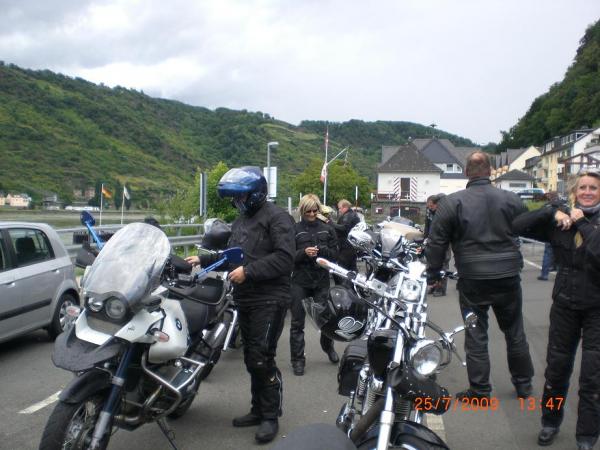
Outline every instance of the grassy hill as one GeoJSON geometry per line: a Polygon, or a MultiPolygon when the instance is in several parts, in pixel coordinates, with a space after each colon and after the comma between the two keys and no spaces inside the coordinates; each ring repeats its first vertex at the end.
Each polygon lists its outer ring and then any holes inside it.
{"type": "MultiPolygon", "coordinates": [[[[266,166],[266,142],[279,141],[279,148],[272,153],[271,164],[279,167],[279,196],[286,197],[293,194],[292,184],[296,175],[305,169],[308,161],[315,158],[322,159],[325,122],[305,121],[299,127],[276,120],[265,113],[196,107],[173,101],[148,97],[142,92],[118,87],[112,88],[48,71],[26,70],[10,64],[0,63],[0,190],[28,192],[37,201],[46,193],[56,192],[67,202],[72,200],[73,190],[104,183],[112,191],[120,191],[122,185],[126,183],[136,202],[143,200],[148,204],[168,196],[192,182],[196,168],[209,169],[222,160],[230,167],[248,164],[266,166]]],[[[374,181],[374,168],[380,157],[381,145],[403,144],[410,137],[431,137],[432,128],[408,122],[365,122],[353,120],[345,123],[330,123],[330,151],[335,152],[347,145],[351,146],[349,161],[359,172],[374,181]]],[[[458,145],[472,145],[471,141],[436,129],[436,136],[448,138],[458,145]]]]}

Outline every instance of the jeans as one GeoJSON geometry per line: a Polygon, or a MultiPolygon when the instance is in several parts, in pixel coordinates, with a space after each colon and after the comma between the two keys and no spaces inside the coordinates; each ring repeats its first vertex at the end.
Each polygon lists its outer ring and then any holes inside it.
{"type": "Polygon", "coordinates": [[[554,257],[552,247],[549,243],[545,243],[541,272],[540,276],[544,278],[548,278],[550,270],[554,264],[554,257]]]}
{"type": "Polygon", "coordinates": [[[492,388],[489,380],[490,372],[490,363],[488,349],[488,311],[490,306],[494,312],[499,326],[505,337],[507,349],[508,366],[511,374],[511,381],[515,386],[529,384],[534,373],[534,369],[524,329],[522,311],[522,293],[520,285],[520,277],[515,277],[493,280],[479,280],[459,279],[458,285],[460,306],[463,317],[472,310],[478,317],[477,327],[465,329],[465,348],[467,363],[467,371],[471,390],[480,393],[490,393],[492,388]]]}

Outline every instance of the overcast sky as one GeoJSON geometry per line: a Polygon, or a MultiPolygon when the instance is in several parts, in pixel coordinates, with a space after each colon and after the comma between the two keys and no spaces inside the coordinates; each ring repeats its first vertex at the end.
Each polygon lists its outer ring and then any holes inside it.
{"type": "Polygon", "coordinates": [[[600,19],[600,0],[175,0],[0,0],[0,60],[28,68],[50,70],[111,86],[118,85],[144,91],[148,95],[172,99],[208,108],[224,107],[269,113],[276,118],[296,125],[303,119],[342,121],[351,119],[409,121],[428,125],[435,122],[439,128],[483,143],[500,141],[500,130],[507,130],[527,111],[532,101],[565,75],[587,26],[600,19]]]}

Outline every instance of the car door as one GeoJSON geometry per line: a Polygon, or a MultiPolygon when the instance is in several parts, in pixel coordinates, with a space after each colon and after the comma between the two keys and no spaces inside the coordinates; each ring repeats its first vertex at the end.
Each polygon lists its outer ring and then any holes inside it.
{"type": "Polygon", "coordinates": [[[57,262],[49,240],[45,233],[41,229],[22,227],[18,228],[8,228],[8,232],[13,253],[15,257],[16,265],[14,282],[21,302],[20,311],[23,329],[34,329],[48,324],[51,319],[50,305],[54,296],[64,277],[60,269],[60,263],[57,262]]]}
{"type": "Polygon", "coordinates": [[[21,328],[21,317],[19,313],[21,305],[19,294],[15,281],[14,267],[7,243],[7,234],[0,228],[0,341],[1,341],[11,336],[21,328]]]}

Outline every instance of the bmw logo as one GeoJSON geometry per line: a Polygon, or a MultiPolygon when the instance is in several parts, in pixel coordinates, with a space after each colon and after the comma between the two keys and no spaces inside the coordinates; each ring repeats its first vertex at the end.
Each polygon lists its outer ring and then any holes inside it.
{"type": "Polygon", "coordinates": [[[182,328],[182,324],[180,320],[179,319],[175,319],[175,323],[178,330],[181,331],[183,327],[182,328]]]}

